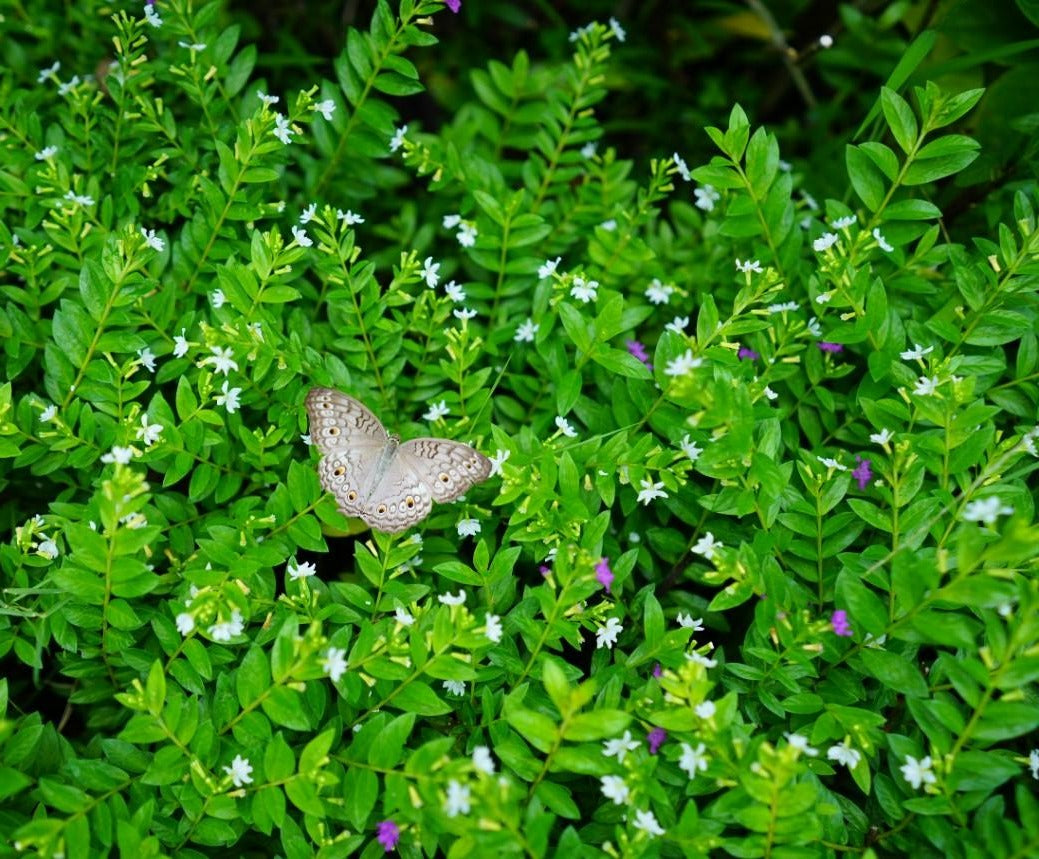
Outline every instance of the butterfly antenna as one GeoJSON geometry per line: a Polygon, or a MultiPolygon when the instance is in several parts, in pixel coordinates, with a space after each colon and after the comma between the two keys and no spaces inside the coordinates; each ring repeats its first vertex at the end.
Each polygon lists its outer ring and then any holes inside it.
{"type": "Polygon", "coordinates": [[[506,357],[505,362],[499,371],[495,379],[488,397],[485,403],[473,418],[473,426],[477,424],[485,408],[493,401],[493,397],[504,375],[511,360],[511,354],[506,357]]]}

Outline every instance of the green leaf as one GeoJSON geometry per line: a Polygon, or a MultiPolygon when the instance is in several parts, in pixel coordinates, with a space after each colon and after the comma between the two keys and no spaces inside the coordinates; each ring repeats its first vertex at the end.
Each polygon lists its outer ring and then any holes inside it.
{"type": "Polygon", "coordinates": [[[859,147],[848,145],[845,150],[846,154],[846,163],[850,180],[856,193],[871,212],[877,211],[883,201],[885,193],[885,186],[884,177],[871,158],[859,147]]]}
{"type": "Polygon", "coordinates": [[[428,685],[417,681],[413,681],[401,689],[393,698],[394,706],[410,713],[423,716],[436,716],[443,715],[452,711],[455,707],[442,701],[428,685]]]}
{"type": "Polygon", "coordinates": [[[579,714],[571,718],[564,729],[563,735],[565,739],[580,742],[599,740],[605,737],[617,736],[630,724],[632,717],[629,713],[618,710],[599,709],[592,712],[579,714]]]}
{"type": "Polygon", "coordinates": [[[145,687],[145,698],[148,711],[153,715],[158,715],[162,710],[166,696],[166,678],[161,660],[155,660],[151,666],[145,687]]]}
{"type": "Polygon", "coordinates": [[[909,662],[905,655],[877,649],[864,648],[858,656],[869,674],[885,686],[908,696],[925,697],[928,693],[927,684],[917,668],[909,662]]]}
{"type": "Polygon", "coordinates": [[[895,139],[904,152],[908,154],[916,146],[918,130],[916,119],[910,106],[898,93],[887,87],[881,87],[881,104],[884,115],[895,139]]]}
{"type": "Polygon", "coordinates": [[[342,787],[342,794],[345,801],[344,808],[348,820],[358,829],[364,828],[369,816],[374,808],[379,795],[379,783],[376,774],[369,769],[356,766],[347,768],[342,787]]]}
{"type": "Polygon", "coordinates": [[[268,696],[264,698],[261,705],[265,714],[276,724],[296,730],[305,731],[310,730],[312,726],[303,703],[301,694],[295,690],[284,687],[274,687],[268,696]]]}

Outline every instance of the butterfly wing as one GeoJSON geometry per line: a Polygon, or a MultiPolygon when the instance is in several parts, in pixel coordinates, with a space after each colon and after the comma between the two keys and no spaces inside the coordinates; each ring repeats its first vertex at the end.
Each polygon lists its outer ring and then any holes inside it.
{"type": "Polygon", "coordinates": [[[420,477],[399,454],[399,446],[386,463],[384,471],[380,474],[360,514],[361,518],[372,528],[388,533],[397,533],[405,530],[428,516],[432,507],[432,495],[420,477]]]}
{"type": "Polygon", "coordinates": [[[436,502],[443,503],[454,501],[474,485],[488,479],[491,469],[491,460],[467,444],[438,438],[418,438],[402,443],[398,450],[398,456],[426,487],[436,502]]]}

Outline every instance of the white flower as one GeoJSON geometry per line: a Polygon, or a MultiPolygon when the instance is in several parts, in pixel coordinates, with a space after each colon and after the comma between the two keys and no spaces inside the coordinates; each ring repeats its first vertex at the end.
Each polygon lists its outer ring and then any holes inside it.
{"type": "Polygon", "coordinates": [[[813,249],[817,252],[824,252],[834,245],[838,240],[838,236],[834,233],[827,232],[820,237],[813,241],[813,249]]]}
{"type": "Polygon", "coordinates": [[[438,601],[442,604],[452,606],[456,606],[464,604],[466,601],[466,593],[464,589],[460,589],[456,597],[449,592],[438,596],[438,601]]]}
{"type": "Polygon", "coordinates": [[[853,214],[851,215],[841,217],[831,222],[831,227],[838,230],[849,227],[857,222],[857,216],[853,214]]]}
{"type": "Polygon", "coordinates": [[[1022,435],[1020,444],[1027,452],[1033,456],[1039,456],[1039,450],[1036,445],[1036,439],[1039,438],[1039,425],[1033,429],[1027,432],[1022,435]]]}
{"type": "Polygon", "coordinates": [[[603,755],[607,757],[616,757],[619,763],[622,763],[627,753],[634,750],[639,747],[642,743],[633,740],[630,731],[626,730],[621,738],[605,741],[602,746],[604,746],[603,755]]]}
{"type": "Polygon", "coordinates": [[[94,205],[94,199],[88,195],[79,195],[70,190],[65,194],[64,199],[74,202],[81,206],[88,207],[94,205]]]}
{"type": "Polygon", "coordinates": [[[316,216],[317,205],[316,203],[312,203],[300,214],[299,222],[302,226],[308,223],[316,216]]]}
{"type": "Polygon", "coordinates": [[[396,130],[389,144],[389,150],[391,153],[395,152],[403,145],[408,129],[408,125],[406,124],[396,130]]]}
{"type": "Polygon", "coordinates": [[[67,82],[63,83],[59,83],[58,92],[62,96],[66,95],[77,87],[81,82],[79,75],[75,75],[67,82]]]}
{"type": "Polygon", "coordinates": [[[337,209],[336,215],[337,219],[343,221],[346,226],[351,226],[364,223],[365,219],[351,210],[344,211],[337,209]]]}
{"type": "Polygon", "coordinates": [[[919,761],[913,757],[907,755],[905,759],[906,763],[899,768],[905,779],[915,790],[920,788],[922,784],[932,784],[936,783],[936,777],[931,769],[932,761],[930,756],[926,756],[919,761]]]}
{"type": "Polygon", "coordinates": [[[533,342],[539,329],[539,324],[534,324],[529,317],[518,327],[514,336],[514,341],[519,342],[533,342]]]}
{"type": "Polygon", "coordinates": [[[223,348],[217,346],[213,346],[209,348],[213,354],[204,358],[199,362],[200,366],[211,365],[214,369],[214,373],[221,373],[227,376],[230,370],[239,370],[237,362],[233,358],[233,353],[231,347],[223,348]]]}
{"type": "Polygon", "coordinates": [[[614,35],[619,42],[624,42],[626,37],[626,33],[615,17],[610,17],[609,22],[609,26],[614,35]]]}
{"type": "Polygon", "coordinates": [[[833,37],[828,34],[824,34],[818,38],[818,42],[821,48],[825,49],[829,49],[833,45],[834,41],[833,37]]]}
{"type": "Polygon", "coordinates": [[[689,435],[685,434],[679,443],[679,446],[691,462],[695,462],[703,452],[703,449],[698,447],[694,441],[691,441],[689,435]]]}
{"type": "Polygon", "coordinates": [[[692,180],[691,174],[686,161],[675,152],[672,156],[672,159],[677,170],[683,180],[687,182],[692,180]]]}
{"type": "Polygon", "coordinates": [[[913,393],[924,396],[929,396],[935,393],[940,383],[937,376],[927,377],[921,375],[914,386],[913,393]]]}
{"type": "Polygon", "coordinates": [[[456,213],[454,214],[450,214],[443,216],[442,225],[444,229],[452,229],[457,226],[462,222],[462,216],[456,213]]]}
{"type": "Polygon", "coordinates": [[[914,343],[913,349],[907,350],[900,353],[900,358],[904,360],[917,360],[921,359],[933,351],[934,347],[933,346],[925,347],[914,343]]]}
{"type": "Polygon", "coordinates": [[[457,524],[457,532],[460,537],[468,537],[478,535],[481,531],[481,526],[478,520],[472,519],[462,519],[457,524]]]}
{"type": "Polygon", "coordinates": [[[614,617],[609,617],[605,626],[601,625],[597,627],[596,635],[597,643],[597,650],[605,646],[609,650],[615,644],[619,635],[623,631],[623,627],[618,618],[614,617]]]}
{"type": "Polygon", "coordinates": [[[280,101],[280,97],[266,94],[258,90],[256,94],[266,107],[272,106],[280,101]]]}
{"type": "Polygon", "coordinates": [[[503,628],[500,620],[500,616],[488,613],[485,622],[486,628],[485,633],[486,637],[494,643],[500,643],[503,633],[503,628]]]}
{"type": "Polygon", "coordinates": [[[327,99],[322,101],[318,102],[311,106],[311,110],[319,112],[326,121],[331,121],[334,112],[336,108],[335,100],[327,99]]]}
{"type": "Polygon", "coordinates": [[[136,438],[143,441],[145,447],[150,447],[158,442],[164,429],[161,423],[150,424],[147,413],[141,413],[141,426],[136,429],[136,438]]]}
{"type": "Polygon", "coordinates": [[[452,315],[456,318],[465,321],[476,317],[478,314],[477,310],[469,309],[464,307],[462,308],[457,308],[452,311],[452,315]]]}
{"type": "Polygon", "coordinates": [[[472,756],[472,763],[475,768],[489,775],[493,775],[495,771],[495,766],[488,747],[481,745],[474,748],[472,756]]]}
{"type": "Polygon", "coordinates": [[[582,27],[576,29],[570,33],[568,38],[570,42],[575,42],[591,32],[595,26],[595,22],[590,22],[590,23],[582,27]]]}
{"type": "Polygon", "coordinates": [[[827,758],[840,764],[845,766],[849,769],[853,769],[859,762],[861,758],[861,753],[845,744],[831,746],[827,751],[827,758]]]}
{"type": "Polygon", "coordinates": [[[229,388],[229,383],[226,379],[222,384],[221,393],[216,395],[216,404],[225,406],[229,414],[234,414],[240,406],[239,396],[242,389],[238,387],[229,388]]]}
{"type": "Polygon", "coordinates": [[[222,307],[226,300],[224,293],[221,289],[215,289],[210,295],[211,301],[214,309],[218,309],[222,307]]]}
{"type": "Polygon", "coordinates": [[[557,268],[561,261],[561,257],[557,257],[553,260],[547,260],[538,268],[538,275],[539,279],[546,279],[556,272],[557,268]]]}
{"type": "Polygon", "coordinates": [[[511,454],[509,450],[498,449],[494,456],[490,457],[491,468],[490,472],[490,476],[499,475],[501,474],[501,467],[511,454]]]}
{"type": "Polygon", "coordinates": [[[661,836],[666,834],[665,830],[660,826],[654,814],[651,810],[640,811],[640,810],[636,812],[636,818],[633,824],[635,828],[645,832],[651,836],[661,836]]]}
{"type": "Polygon", "coordinates": [[[35,159],[39,161],[44,161],[54,156],[58,152],[58,147],[50,144],[34,154],[35,159]]]}
{"type": "Polygon", "coordinates": [[[872,235],[881,249],[886,252],[891,252],[895,249],[886,241],[879,228],[874,228],[872,231],[872,235]]]}
{"type": "Polygon", "coordinates": [[[706,771],[708,764],[705,745],[701,742],[695,749],[685,742],[681,743],[682,754],[678,763],[679,768],[685,771],[690,779],[695,778],[697,771],[706,771]]]}
{"type": "Polygon", "coordinates": [[[58,70],[60,70],[61,65],[60,61],[55,61],[52,66],[41,69],[38,74],[37,83],[43,83],[48,79],[56,74],[58,70]]]}
{"type": "Polygon", "coordinates": [[[608,219],[600,224],[601,228],[607,231],[615,231],[617,227],[617,223],[616,219],[608,219]]]}
{"type": "Polygon", "coordinates": [[[680,627],[690,629],[696,632],[702,631],[704,629],[703,624],[703,618],[698,618],[694,619],[689,615],[680,613],[676,616],[676,620],[680,627]]]}
{"type": "Polygon", "coordinates": [[[192,43],[182,40],[178,40],[178,45],[183,48],[196,52],[204,50],[206,47],[206,43],[192,43]]]}
{"type": "Polygon", "coordinates": [[[234,609],[230,620],[210,626],[208,632],[214,641],[225,642],[241,634],[244,628],[243,619],[239,610],[234,609]]]}
{"type": "Polygon", "coordinates": [[[156,9],[153,4],[146,3],[144,7],[144,13],[146,21],[154,28],[158,28],[162,26],[163,22],[156,9]]]}
{"type": "Polygon", "coordinates": [[[322,671],[329,676],[333,683],[338,682],[347,669],[346,650],[334,647],[330,647],[327,652],[325,657],[321,663],[322,671]]]}
{"type": "Polygon", "coordinates": [[[991,496],[985,499],[968,502],[962,514],[963,521],[974,522],[982,522],[988,525],[994,524],[1000,515],[1012,515],[1015,509],[1002,503],[998,497],[991,496]]]}
{"type": "Polygon", "coordinates": [[[309,238],[305,230],[297,225],[293,225],[291,229],[294,239],[301,247],[311,247],[313,244],[313,240],[309,238]]]}
{"type": "Polygon", "coordinates": [[[770,314],[775,314],[787,312],[792,312],[798,310],[799,306],[794,300],[770,305],[767,308],[770,314]]]}
{"type": "Polygon", "coordinates": [[[438,403],[433,403],[423,416],[423,420],[430,422],[437,420],[445,416],[449,413],[449,409],[446,404],[446,400],[442,400],[438,403]]]}
{"type": "Polygon", "coordinates": [[[461,681],[451,680],[444,680],[442,686],[450,693],[457,696],[463,696],[465,693],[465,683],[461,681]]]}
{"type": "Polygon", "coordinates": [[[182,328],[181,334],[174,336],[174,345],[173,356],[176,358],[182,358],[189,350],[190,345],[185,337],[186,329],[182,328]]]}
{"type": "Polygon", "coordinates": [[[415,621],[414,617],[401,606],[397,606],[395,609],[395,620],[403,626],[411,626],[415,621]]]}
{"type": "Polygon", "coordinates": [[[708,531],[691,547],[690,551],[703,557],[709,560],[713,559],[716,549],[723,547],[723,542],[715,540],[713,533],[708,531]]]}
{"type": "Polygon", "coordinates": [[[58,556],[59,552],[58,546],[54,540],[49,538],[44,538],[36,548],[37,554],[51,561],[58,556]]]}
{"type": "Polygon", "coordinates": [[[806,328],[811,335],[816,338],[822,338],[822,329],[817,317],[811,317],[806,324],[806,328]]]}
{"type": "Polygon", "coordinates": [[[735,265],[738,270],[743,273],[762,273],[763,269],[759,260],[748,260],[742,261],[738,258],[735,259],[735,265]]]}
{"type": "Polygon", "coordinates": [[[291,137],[295,132],[291,129],[289,120],[285,116],[280,113],[275,113],[275,127],[272,133],[279,141],[285,145],[291,144],[291,137]]]}
{"type": "Polygon", "coordinates": [[[475,225],[467,222],[464,222],[455,236],[460,245],[464,247],[471,247],[475,245],[478,235],[478,231],[475,225]]]}
{"type": "Polygon", "coordinates": [[[435,288],[439,281],[439,273],[440,263],[434,263],[431,256],[425,259],[423,265],[423,269],[420,274],[426,281],[427,287],[431,288],[435,288]]]}
{"type": "Polygon", "coordinates": [[[626,804],[629,797],[630,791],[622,777],[614,775],[601,776],[601,786],[602,792],[606,798],[611,799],[615,804],[620,805],[626,804]]]}
{"type": "Polygon", "coordinates": [[[555,424],[560,432],[565,436],[572,438],[578,435],[577,431],[572,427],[565,417],[557,416],[555,419],[555,424]]]}
{"type": "Polygon", "coordinates": [[[584,277],[576,276],[573,280],[572,287],[570,291],[570,296],[584,303],[588,303],[595,300],[597,296],[598,282],[594,280],[585,281],[584,277]]]}
{"type": "Polygon", "coordinates": [[[848,470],[847,466],[840,463],[836,460],[832,458],[817,456],[818,461],[829,469],[844,471],[848,470]]]}
{"type": "Polygon", "coordinates": [[[669,303],[670,296],[674,291],[674,286],[662,284],[658,278],[654,278],[645,292],[647,298],[653,305],[665,304],[669,303]]]}
{"type": "Polygon", "coordinates": [[[251,774],[253,769],[247,758],[243,758],[237,754],[229,766],[223,767],[225,773],[230,776],[235,787],[241,787],[245,784],[249,784],[253,781],[251,774]]]}
{"type": "Polygon", "coordinates": [[[109,463],[128,464],[135,454],[133,447],[113,446],[110,453],[105,454],[101,456],[101,461],[105,463],[109,463]]]}
{"type": "Polygon", "coordinates": [[[716,201],[720,200],[720,194],[711,184],[706,184],[702,186],[695,188],[693,193],[696,198],[695,206],[703,211],[708,212],[713,211],[714,207],[716,201]]]}
{"type": "Polygon", "coordinates": [[[1031,772],[1033,778],[1039,780],[1039,749],[1033,749],[1030,753],[1028,766],[1031,772]]]}
{"type": "Polygon", "coordinates": [[[717,666],[717,660],[707,657],[697,651],[693,651],[686,654],[686,660],[695,663],[709,669],[717,666]]]}
{"type": "Polygon", "coordinates": [[[641,488],[637,496],[637,501],[642,503],[647,506],[654,500],[658,498],[667,498],[668,494],[663,490],[664,482],[655,482],[649,477],[645,477],[640,482],[641,488]]]}
{"type": "Polygon", "coordinates": [[[818,755],[818,750],[809,745],[807,738],[797,733],[785,733],[784,734],[790,746],[797,749],[801,753],[813,758],[818,755]]]}
{"type": "Polygon", "coordinates": [[[448,817],[455,817],[461,814],[468,814],[471,806],[470,791],[469,787],[461,785],[458,781],[453,779],[449,781],[444,809],[448,817]]]}
{"type": "Polygon", "coordinates": [[[156,234],[156,231],[141,227],[140,231],[145,240],[146,245],[157,252],[162,252],[165,247],[165,243],[163,239],[156,234]]]}
{"type": "Polygon", "coordinates": [[[291,579],[297,580],[315,575],[317,571],[315,563],[309,562],[305,562],[301,564],[294,560],[286,566],[286,572],[291,579]]]}
{"type": "Polygon", "coordinates": [[[669,330],[676,334],[680,334],[684,333],[684,329],[689,325],[690,318],[688,316],[684,317],[676,316],[672,321],[665,326],[667,330],[669,330]]]}
{"type": "Polygon", "coordinates": [[[450,300],[456,303],[465,302],[466,294],[463,288],[453,280],[446,284],[444,288],[447,296],[450,300]]]}
{"type": "Polygon", "coordinates": [[[664,372],[667,376],[674,377],[684,375],[701,366],[704,360],[699,357],[694,357],[691,349],[687,349],[683,354],[667,362],[664,372]]]}
{"type": "Polygon", "coordinates": [[[716,706],[713,702],[708,700],[697,705],[694,709],[697,716],[705,720],[709,719],[715,715],[716,710],[716,706]]]}
{"type": "Polygon", "coordinates": [[[188,635],[195,627],[195,623],[193,615],[186,612],[182,612],[177,615],[175,619],[176,627],[179,633],[184,636],[188,635]]]}
{"type": "Polygon", "coordinates": [[[50,404],[41,412],[39,420],[44,423],[49,422],[55,419],[57,415],[57,406],[53,404],[50,404]]]}
{"type": "Polygon", "coordinates": [[[581,156],[587,160],[592,159],[595,155],[597,147],[597,143],[593,142],[588,142],[580,150],[581,156]]]}

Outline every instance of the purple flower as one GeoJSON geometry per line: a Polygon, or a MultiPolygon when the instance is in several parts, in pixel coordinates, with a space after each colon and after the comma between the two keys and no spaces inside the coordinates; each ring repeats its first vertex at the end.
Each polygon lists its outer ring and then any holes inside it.
{"type": "Polygon", "coordinates": [[[856,456],[856,460],[858,464],[855,469],[851,472],[852,476],[858,483],[860,490],[865,490],[872,477],[871,466],[871,460],[856,456]]]}
{"type": "Polygon", "coordinates": [[[825,341],[818,341],[816,344],[819,349],[824,352],[833,354],[837,354],[843,352],[843,345],[825,341]]]}
{"type": "Polygon", "coordinates": [[[396,846],[400,837],[400,830],[396,823],[391,820],[386,820],[377,824],[377,841],[384,847],[386,852],[391,852],[396,846]]]}
{"type": "Polygon", "coordinates": [[[546,565],[539,565],[539,571],[543,577],[548,577],[552,572],[550,567],[546,565]]]}
{"type": "Polygon", "coordinates": [[[603,557],[595,567],[595,577],[598,582],[603,585],[604,589],[609,593],[615,577],[609,566],[608,558],[603,557]]]}
{"type": "Polygon", "coordinates": [[[630,353],[650,369],[653,367],[649,362],[649,356],[644,345],[636,340],[629,340],[624,342],[630,353]]]}
{"type": "Polygon", "coordinates": [[[760,359],[759,353],[747,347],[740,347],[738,354],[738,360],[750,360],[752,361],[760,359]]]}
{"type": "Polygon", "coordinates": [[[665,741],[667,737],[666,731],[660,727],[656,727],[651,730],[647,736],[647,743],[650,754],[656,754],[661,746],[665,741]]]}
{"type": "Polygon", "coordinates": [[[848,623],[846,610],[835,610],[831,617],[831,622],[835,635],[843,637],[849,637],[853,635],[853,631],[848,623]]]}
{"type": "Polygon", "coordinates": [[[461,0],[445,0],[446,4],[451,11],[456,14],[460,11],[461,4],[461,0]]]}
{"type": "Polygon", "coordinates": [[[654,667],[652,672],[652,676],[659,679],[662,675],[662,669],[660,664],[656,663],[654,667]]]}

